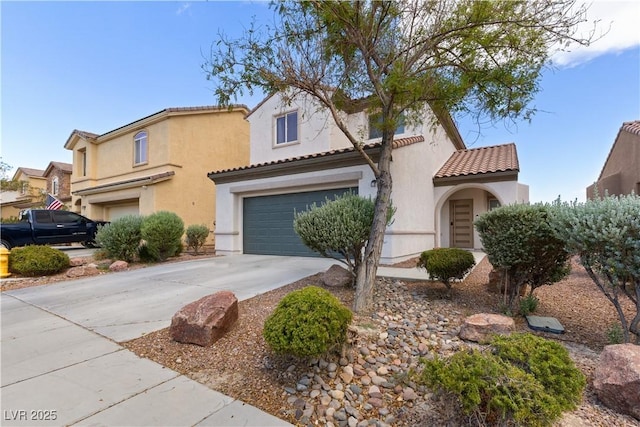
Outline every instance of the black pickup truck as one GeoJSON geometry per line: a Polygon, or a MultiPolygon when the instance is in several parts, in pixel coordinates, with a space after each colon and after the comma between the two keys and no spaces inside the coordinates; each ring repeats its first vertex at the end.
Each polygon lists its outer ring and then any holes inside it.
{"type": "Polygon", "coordinates": [[[61,210],[28,209],[21,211],[18,223],[0,224],[0,244],[8,249],[19,246],[34,245],[64,244],[78,242],[88,247],[94,246],[94,239],[99,227],[107,223],[102,221],[93,221],[83,216],[72,212],[61,210]]]}

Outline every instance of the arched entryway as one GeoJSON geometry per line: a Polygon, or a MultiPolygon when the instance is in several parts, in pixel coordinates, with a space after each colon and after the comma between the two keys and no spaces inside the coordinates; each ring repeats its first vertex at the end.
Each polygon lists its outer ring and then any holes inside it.
{"type": "Polygon", "coordinates": [[[466,249],[481,249],[482,245],[478,234],[473,225],[474,221],[483,213],[499,206],[504,203],[500,195],[493,192],[488,186],[481,184],[466,184],[443,189],[442,193],[438,199],[435,210],[436,236],[436,243],[438,247],[458,247],[466,249]]]}

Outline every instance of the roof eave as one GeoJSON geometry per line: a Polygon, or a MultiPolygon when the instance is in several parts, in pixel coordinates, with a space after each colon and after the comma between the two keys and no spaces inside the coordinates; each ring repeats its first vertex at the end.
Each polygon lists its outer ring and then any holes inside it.
{"type": "Polygon", "coordinates": [[[442,177],[434,177],[433,180],[434,186],[444,186],[457,185],[467,183],[481,183],[494,182],[513,181],[517,181],[519,172],[518,170],[505,170],[507,171],[486,172],[482,173],[462,175],[442,177]]]}

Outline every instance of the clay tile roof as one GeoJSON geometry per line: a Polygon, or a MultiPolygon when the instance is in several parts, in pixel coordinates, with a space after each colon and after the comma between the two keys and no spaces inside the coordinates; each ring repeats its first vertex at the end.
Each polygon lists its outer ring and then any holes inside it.
{"type": "MultiPolygon", "coordinates": [[[[319,153],[314,153],[291,158],[283,159],[262,163],[239,167],[223,170],[210,172],[209,175],[214,175],[228,172],[254,169],[270,165],[289,163],[306,159],[326,157],[328,156],[355,151],[354,147],[346,147],[348,148],[337,149],[319,153]]],[[[394,149],[403,147],[425,141],[424,136],[420,135],[421,136],[415,136],[396,139],[393,142],[393,147],[394,149]]],[[[382,146],[380,142],[373,143],[364,145],[363,149],[371,149],[382,146]]]]}
{"type": "Polygon", "coordinates": [[[94,139],[98,137],[99,135],[90,132],[78,130],[74,130],[71,134],[75,133],[79,135],[81,137],[87,139],[94,139]]]}
{"type": "Polygon", "coordinates": [[[623,123],[622,130],[623,130],[629,133],[635,134],[640,136],[640,120],[636,120],[638,121],[625,122],[623,123]]]}
{"type": "Polygon", "coordinates": [[[445,178],[474,175],[498,172],[519,171],[519,164],[517,156],[516,147],[514,143],[463,150],[453,153],[450,157],[435,175],[434,178],[445,178]]]}

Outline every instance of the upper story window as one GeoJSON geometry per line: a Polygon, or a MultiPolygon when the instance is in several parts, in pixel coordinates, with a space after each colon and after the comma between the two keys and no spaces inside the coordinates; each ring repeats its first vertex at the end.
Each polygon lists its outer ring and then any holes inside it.
{"type": "Polygon", "coordinates": [[[295,142],[298,140],[298,115],[297,110],[293,112],[287,113],[281,116],[276,117],[276,145],[283,144],[295,142]]]}
{"type": "Polygon", "coordinates": [[[27,194],[29,189],[29,185],[27,181],[22,181],[21,184],[20,189],[20,193],[21,195],[25,195],[27,194]]]}
{"type": "Polygon", "coordinates": [[[142,164],[147,163],[148,159],[148,137],[146,131],[142,131],[137,133],[134,137],[134,165],[142,164]]]}
{"type": "Polygon", "coordinates": [[[86,176],[87,174],[87,156],[86,149],[83,149],[79,150],[79,172],[81,176],[86,176]]]}
{"type": "Polygon", "coordinates": [[[59,180],[57,176],[52,179],[52,194],[54,195],[58,195],[59,191],[59,180]]]}
{"type": "MultiPolygon", "coordinates": [[[[382,117],[378,114],[369,115],[369,121],[368,125],[369,129],[369,139],[374,139],[382,137],[382,131],[381,127],[382,123],[382,117]]],[[[405,133],[405,125],[404,114],[399,119],[395,132],[396,135],[405,133]]]]}

